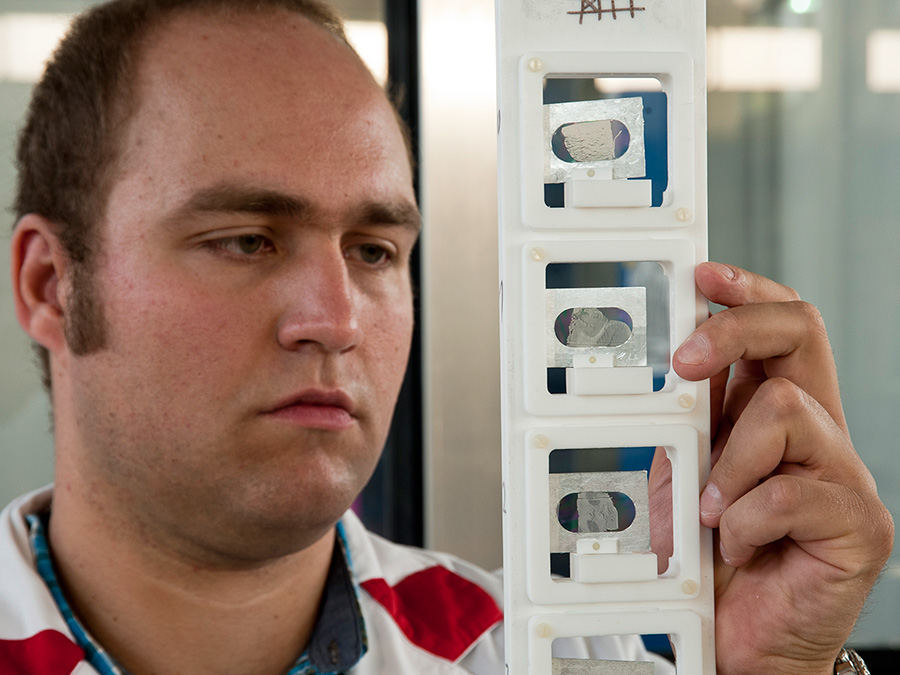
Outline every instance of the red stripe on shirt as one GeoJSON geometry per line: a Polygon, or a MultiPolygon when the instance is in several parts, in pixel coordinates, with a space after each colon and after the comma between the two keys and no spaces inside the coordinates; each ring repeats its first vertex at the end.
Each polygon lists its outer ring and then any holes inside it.
{"type": "Polygon", "coordinates": [[[84,657],[84,651],[63,634],[57,631],[48,629],[22,640],[0,640],[0,671],[5,675],[69,675],[84,657]]]}
{"type": "Polygon", "coordinates": [[[482,634],[502,619],[502,613],[492,597],[479,586],[443,567],[435,566],[410,575],[391,588],[384,579],[376,578],[362,582],[363,589],[388,611],[410,641],[429,652],[450,661],[455,661],[465,653],[482,634]]]}

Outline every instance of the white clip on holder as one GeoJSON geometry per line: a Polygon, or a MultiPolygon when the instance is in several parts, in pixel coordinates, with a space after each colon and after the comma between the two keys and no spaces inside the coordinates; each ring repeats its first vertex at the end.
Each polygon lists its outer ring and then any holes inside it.
{"type": "Polygon", "coordinates": [[[553,640],[666,633],[675,647],[678,675],[715,674],[712,534],[699,525],[699,490],[709,471],[709,387],[681,379],[648,348],[650,338],[663,340],[669,356],[707,314],[707,306],[694,287],[693,270],[706,256],[705,3],[701,0],[497,0],[499,143],[502,395],[506,662],[509,675],[651,673],[653,667],[639,662],[561,659],[553,655],[553,640]],[[645,471],[553,468],[554,453],[662,447],[672,469],[673,553],[661,561],[649,548],[649,486],[645,471]],[[599,264],[622,267],[657,263],[664,273],[666,316],[660,319],[657,296],[626,276],[612,283],[549,283],[550,268],[599,264]],[[660,94],[591,94],[593,83],[616,78],[656,80],[660,94]],[[567,90],[556,81],[575,80],[582,86],[578,96],[545,99],[545,92],[567,90]],[[569,557],[569,578],[550,575],[550,555],[569,557]],[[634,521],[624,522],[618,505],[626,498],[633,504],[634,521]],[[562,392],[549,384],[565,368],[562,392]]]}

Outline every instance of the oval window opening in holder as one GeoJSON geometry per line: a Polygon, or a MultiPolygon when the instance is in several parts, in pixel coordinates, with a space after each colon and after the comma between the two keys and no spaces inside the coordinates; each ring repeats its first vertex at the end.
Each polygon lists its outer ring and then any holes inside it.
{"type": "Polygon", "coordinates": [[[556,157],[565,162],[571,163],[609,161],[622,157],[628,150],[630,143],[630,134],[627,128],[621,121],[613,119],[576,122],[564,124],[555,130],[551,139],[551,148],[556,157]]]}
{"type": "Polygon", "coordinates": [[[555,335],[561,344],[573,348],[619,347],[630,339],[633,331],[633,321],[630,315],[622,309],[613,307],[586,307],[567,309],[557,316],[554,326],[555,335]]]}
{"type": "Polygon", "coordinates": [[[581,534],[611,532],[622,532],[634,523],[636,512],[634,503],[625,493],[615,492],[580,492],[567,494],[557,505],[557,518],[562,527],[571,532],[581,534]]]}

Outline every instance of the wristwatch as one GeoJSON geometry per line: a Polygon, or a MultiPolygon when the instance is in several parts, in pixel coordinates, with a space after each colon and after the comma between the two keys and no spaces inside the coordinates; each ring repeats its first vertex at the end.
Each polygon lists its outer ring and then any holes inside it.
{"type": "Polygon", "coordinates": [[[853,649],[843,648],[835,661],[834,670],[834,675],[871,675],[869,670],[859,655],[853,649]]]}

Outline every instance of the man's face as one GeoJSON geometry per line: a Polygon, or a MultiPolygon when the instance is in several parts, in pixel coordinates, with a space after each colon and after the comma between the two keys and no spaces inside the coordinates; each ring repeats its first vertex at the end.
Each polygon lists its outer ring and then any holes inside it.
{"type": "Polygon", "coordinates": [[[196,14],[182,15],[152,34],[137,71],[137,109],[124,140],[123,159],[109,197],[94,278],[108,331],[106,348],[92,355],[64,359],[73,423],[70,443],[75,469],[88,477],[97,498],[109,500],[151,534],[167,533],[196,556],[208,552],[251,558],[290,552],[322,535],[364,486],[383,446],[407,358],[413,322],[408,262],[418,223],[404,143],[387,101],[350,52],[324,30],[288,12],[224,19],[196,14]]]}

